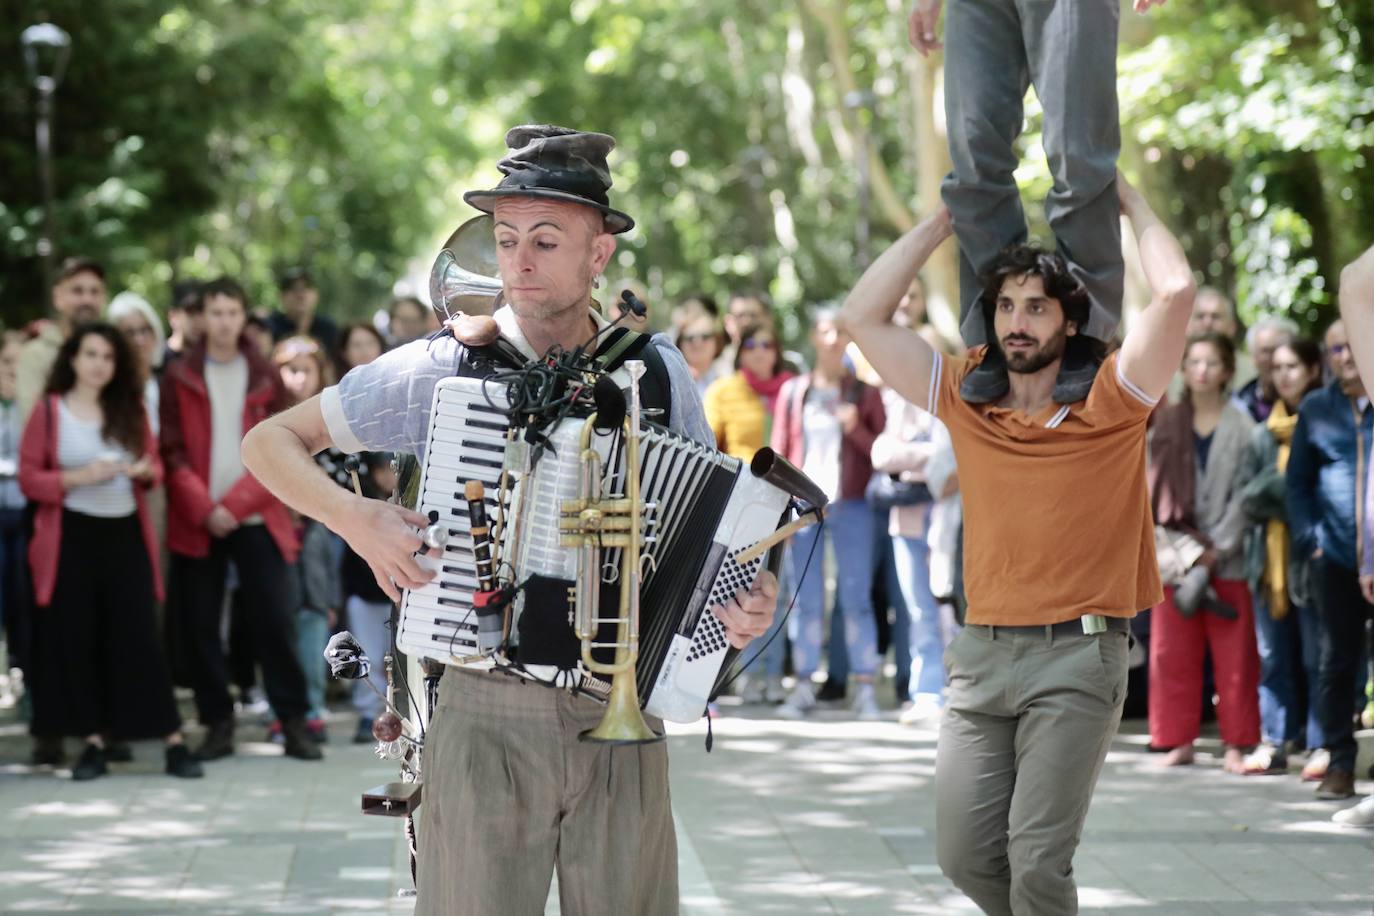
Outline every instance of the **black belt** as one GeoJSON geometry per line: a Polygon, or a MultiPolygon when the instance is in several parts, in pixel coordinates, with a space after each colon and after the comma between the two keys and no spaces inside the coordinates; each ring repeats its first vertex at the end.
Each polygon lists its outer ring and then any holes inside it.
{"type": "MultiPolygon", "coordinates": [[[[985,631],[994,636],[998,634],[1020,634],[1044,637],[1050,639],[1072,636],[1092,635],[1084,632],[1082,618],[1075,618],[1070,620],[1044,625],[1020,625],[1014,626],[971,624],[966,626],[985,631]]],[[[1130,619],[1121,617],[1104,617],[1100,618],[1106,622],[1106,632],[1130,632],[1130,619]]]]}

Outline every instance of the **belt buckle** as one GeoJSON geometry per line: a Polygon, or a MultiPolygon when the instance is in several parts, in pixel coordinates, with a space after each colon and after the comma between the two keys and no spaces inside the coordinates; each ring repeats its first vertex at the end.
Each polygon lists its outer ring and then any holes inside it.
{"type": "Polygon", "coordinates": [[[1082,616],[1080,620],[1083,631],[1085,635],[1097,635],[1105,632],[1109,629],[1106,616],[1095,614],[1088,614],[1082,616]]]}

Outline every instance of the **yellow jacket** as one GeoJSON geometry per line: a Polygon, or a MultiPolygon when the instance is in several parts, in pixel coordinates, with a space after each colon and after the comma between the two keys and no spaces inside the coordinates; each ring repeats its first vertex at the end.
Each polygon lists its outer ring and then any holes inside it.
{"type": "Polygon", "coordinates": [[[757,450],[767,444],[769,420],[762,398],[753,390],[741,372],[737,371],[714,382],[707,388],[703,399],[706,418],[716,437],[718,448],[723,452],[747,462],[751,460],[757,450]]]}

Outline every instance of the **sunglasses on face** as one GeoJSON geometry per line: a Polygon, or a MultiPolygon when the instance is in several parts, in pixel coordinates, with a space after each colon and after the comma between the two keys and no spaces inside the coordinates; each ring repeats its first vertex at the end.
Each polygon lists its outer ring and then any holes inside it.
{"type": "Polygon", "coordinates": [[[680,339],[682,343],[702,343],[711,341],[715,339],[715,335],[711,333],[708,332],[704,333],[683,334],[680,339]]]}
{"type": "Polygon", "coordinates": [[[772,350],[776,348],[776,344],[773,340],[753,338],[745,341],[741,345],[742,349],[747,350],[759,349],[772,350]]]}

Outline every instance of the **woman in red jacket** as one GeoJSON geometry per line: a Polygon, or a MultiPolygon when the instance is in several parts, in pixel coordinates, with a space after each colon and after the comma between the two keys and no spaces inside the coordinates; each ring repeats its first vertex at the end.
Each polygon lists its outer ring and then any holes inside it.
{"type": "Polygon", "coordinates": [[[33,538],[29,552],[37,608],[33,627],[34,735],[82,735],[88,743],[73,770],[73,779],[93,779],[108,772],[104,739],[166,738],[166,772],[177,777],[201,777],[203,768],[184,746],[168,669],[155,631],[154,600],[162,594],[153,528],[145,502],[145,491],[160,482],[161,468],[128,344],[115,326],[103,323],[80,326],[58,351],[44,397],[30,414],[21,445],[19,483],[36,508],[33,538]]]}

